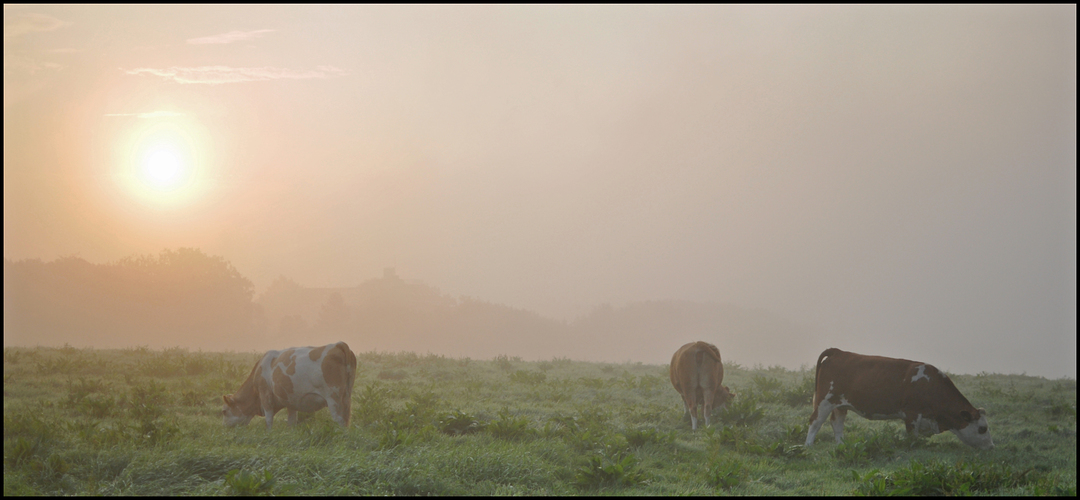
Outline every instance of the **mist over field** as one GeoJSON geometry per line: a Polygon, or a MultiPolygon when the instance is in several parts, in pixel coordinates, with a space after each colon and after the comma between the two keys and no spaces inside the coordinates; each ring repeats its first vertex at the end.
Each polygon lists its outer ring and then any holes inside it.
{"type": "Polygon", "coordinates": [[[146,346],[251,351],[344,340],[357,352],[406,350],[457,356],[667,363],[678,346],[695,339],[713,342],[725,358],[746,365],[810,366],[825,347],[926,361],[952,373],[1016,373],[1052,377],[1076,377],[1076,5],[1022,6],[150,6],[4,6],[4,345],[146,346]]]}

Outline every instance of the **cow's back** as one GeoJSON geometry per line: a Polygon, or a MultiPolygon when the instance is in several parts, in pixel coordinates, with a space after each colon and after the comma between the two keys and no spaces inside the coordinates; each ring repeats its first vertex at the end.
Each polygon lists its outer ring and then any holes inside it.
{"type": "Polygon", "coordinates": [[[836,394],[845,394],[847,399],[854,403],[863,402],[868,406],[896,406],[897,396],[906,393],[909,385],[903,383],[905,375],[915,362],[910,360],[858,354],[839,350],[834,350],[818,364],[817,385],[830,388],[826,391],[836,394]]]}
{"type": "Polygon", "coordinates": [[[700,341],[685,344],[678,350],[673,357],[671,375],[673,383],[679,390],[688,390],[692,388],[686,384],[692,383],[694,387],[712,389],[721,383],[723,376],[723,368],[718,348],[711,344],[700,341]]]}
{"type": "Polygon", "coordinates": [[[698,368],[702,377],[708,376],[708,381],[703,381],[703,387],[710,389],[714,389],[721,384],[724,374],[722,362],[718,348],[714,345],[704,342],[699,341],[696,346],[695,359],[695,364],[698,368]]]}
{"type": "Polygon", "coordinates": [[[693,389],[715,390],[721,384],[723,377],[723,367],[718,348],[711,344],[700,341],[687,343],[675,352],[671,363],[669,373],[673,386],[681,393],[693,389]]]}

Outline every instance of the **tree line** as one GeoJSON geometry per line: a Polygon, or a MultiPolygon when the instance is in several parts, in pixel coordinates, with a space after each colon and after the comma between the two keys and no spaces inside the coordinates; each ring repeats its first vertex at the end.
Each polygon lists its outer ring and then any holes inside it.
{"type": "Polygon", "coordinates": [[[382,276],[350,287],[328,288],[306,287],[282,275],[256,298],[252,283],[222,257],[206,255],[198,249],[182,248],[149,255],[128,257],[112,263],[93,264],[77,257],[64,257],[48,263],[37,259],[4,262],[4,345],[71,345],[107,348],[147,345],[155,348],[177,346],[195,349],[253,351],[345,341],[356,351],[406,351],[486,359],[503,353],[530,359],[568,357],[581,360],[667,362],[671,352],[688,341],[703,340],[719,345],[725,360],[765,360],[793,367],[813,362],[814,332],[766,312],[721,304],[680,301],[644,301],[613,307],[605,303],[573,321],[558,321],[529,311],[468,297],[454,297],[415,280],[402,280],[389,268],[382,276]]]}
{"type": "Polygon", "coordinates": [[[102,347],[139,345],[237,348],[258,335],[252,283],[222,257],[208,255],[197,249],[163,250],[159,255],[135,255],[108,264],[94,264],[70,255],[47,263],[37,259],[4,262],[4,344],[49,345],[64,342],[102,347]]]}

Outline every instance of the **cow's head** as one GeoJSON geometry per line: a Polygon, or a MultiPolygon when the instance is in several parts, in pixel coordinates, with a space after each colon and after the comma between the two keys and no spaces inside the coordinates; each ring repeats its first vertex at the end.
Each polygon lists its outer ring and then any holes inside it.
{"type": "Polygon", "coordinates": [[[986,417],[986,413],[984,409],[978,407],[976,415],[967,410],[961,410],[959,417],[964,423],[958,428],[952,430],[962,442],[979,449],[988,450],[994,448],[994,444],[988,430],[988,425],[986,417]]]}
{"type": "Polygon", "coordinates": [[[230,395],[223,395],[224,406],[221,413],[223,418],[223,422],[226,427],[231,427],[247,425],[255,415],[264,415],[260,408],[256,411],[247,411],[230,395]]]}
{"type": "Polygon", "coordinates": [[[723,410],[726,406],[736,395],[736,393],[732,391],[726,386],[721,386],[717,387],[714,393],[714,399],[713,406],[714,410],[723,410]]]}

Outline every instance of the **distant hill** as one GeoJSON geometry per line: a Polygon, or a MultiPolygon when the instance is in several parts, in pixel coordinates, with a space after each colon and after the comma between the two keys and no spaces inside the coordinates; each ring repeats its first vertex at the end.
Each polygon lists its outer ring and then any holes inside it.
{"type": "Polygon", "coordinates": [[[667,363],[675,350],[688,341],[704,340],[718,345],[725,360],[793,367],[812,364],[823,347],[815,344],[812,331],[765,311],[745,309],[723,304],[676,301],[635,302],[618,307],[603,304],[571,322],[552,320],[534,312],[470,298],[455,298],[418,281],[405,281],[388,268],[382,277],[363,282],[355,287],[331,288],[307,288],[281,277],[254,301],[261,308],[270,341],[276,345],[319,344],[341,339],[357,351],[413,351],[483,359],[502,354],[533,360],[561,357],[594,361],[667,363]]]}

